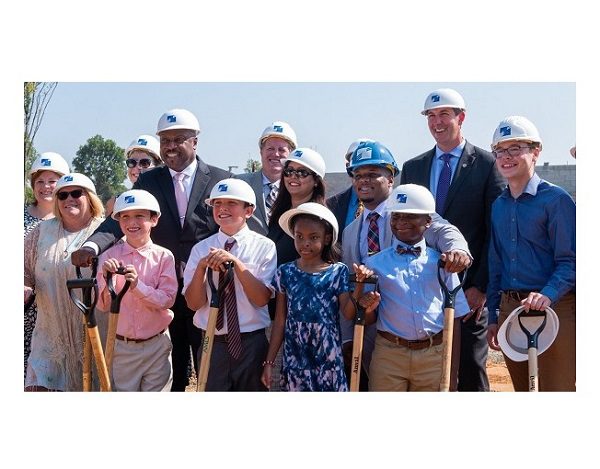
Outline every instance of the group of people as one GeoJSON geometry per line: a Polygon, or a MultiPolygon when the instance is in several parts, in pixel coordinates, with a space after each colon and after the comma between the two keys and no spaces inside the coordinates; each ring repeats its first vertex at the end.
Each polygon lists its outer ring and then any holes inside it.
{"type": "MultiPolygon", "coordinates": [[[[25,210],[25,301],[31,303],[25,327],[25,390],[35,391],[80,391],[84,327],[64,285],[79,266],[88,275],[93,258],[99,258],[99,310],[109,310],[108,280],[119,290],[128,285],[119,316],[111,377],[114,389],[121,391],[184,391],[190,380],[190,349],[196,371],[211,308],[212,285],[217,287],[219,307],[206,391],[348,391],[352,357],[354,320],[359,307],[366,315],[360,382],[360,391],[438,391],[442,372],[443,294],[438,279],[438,261],[443,261],[443,278],[449,287],[464,284],[456,299],[450,389],[461,391],[489,391],[486,367],[488,347],[499,350],[498,328],[516,306],[539,311],[552,306],[560,319],[560,329],[553,345],[540,358],[540,390],[575,390],[575,203],[564,190],[539,178],[534,169],[543,145],[536,127],[524,117],[509,116],[497,125],[489,153],[465,140],[461,130],[467,112],[463,97],[453,89],[438,89],[428,95],[422,111],[435,142],[434,148],[404,163],[401,170],[384,144],[364,137],[352,143],[345,156],[350,188],[327,198],[325,181],[326,165],[320,153],[298,145],[296,134],[288,122],[274,121],[259,137],[262,171],[235,176],[205,162],[196,154],[200,125],[191,111],[171,109],[160,117],[155,138],[143,134],[126,149],[126,162],[133,187],[110,202],[105,215],[90,178],[70,171],[59,154],[42,154],[30,170],[36,203],[25,210]],[[376,288],[363,283],[376,274],[376,288]],[[400,185],[394,189],[394,179],[400,173],[400,185]]],[[[516,391],[527,390],[527,367],[505,357],[516,391]]]]}

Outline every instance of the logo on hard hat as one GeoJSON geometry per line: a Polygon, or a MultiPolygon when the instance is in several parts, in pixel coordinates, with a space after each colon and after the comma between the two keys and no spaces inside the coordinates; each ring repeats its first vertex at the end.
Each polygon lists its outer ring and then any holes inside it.
{"type": "Polygon", "coordinates": [[[71,176],[65,176],[64,180],[65,182],[69,182],[73,181],[73,177],[71,176]]]}
{"type": "Polygon", "coordinates": [[[398,193],[396,197],[396,201],[399,203],[406,203],[407,201],[407,194],[398,193]]]}
{"type": "Polygon", "coordinates": [[[440,100],[440,96],[436,94],[431,96],[431,101],[434,102],[439,102],[440,100]]]}
{"type": "Polygon", "coordinates": [[[146,146],[147,144],[147,140],[145,139],[140,138],[139,140],[138,138],[138,144],[146,146]]]}
{"type": "Polygon", "coordinates": [[[177,122],[176,121],[176,116],[174,115],[168,115],[167,117],[167,121],[171,123],[177,122]]]}
{"type": "Polygon", "coordinates": [[[511,128],[510,126],[500,127],[499,131],[502,136],[507,136],[511,135],[511,128]]]}
{"type": "Polygon", "coordinates": [[[370,148],[362,148],[358,150],[357,149],[357,154],[356,159],[359,161],[372,158],[372,149],[370,148]]]}
{"type": "Polygon", "coordinates": [[[42,159],[40,162],[42,166],[51,166],[51,160],[49,159],[42,159]]]}
{"type": "Polygon", "coordinates": [[[303,154],[303,152],[299,150],[298,150],[294,152],[294,156],[299,157],[301,157],[303,154]]]}
{"type": "Polygon", "coordinates": [[[283,132],[283,127],[278,125],[276,125],[273,127],[274,131],[279,132],[283,132]]]}
{"type": "Polygon", "coordinates": [[[218,192],[227,192],[228,188],[228,185],[226,184],[220,184],[218,187],[218,192]]]}
{"type": "Polygon", "coordinates": [[[135,202],[135,197],[131,195],[127,196],[125,196],[124,201],[126,204],[130,204],[135,202]]]}

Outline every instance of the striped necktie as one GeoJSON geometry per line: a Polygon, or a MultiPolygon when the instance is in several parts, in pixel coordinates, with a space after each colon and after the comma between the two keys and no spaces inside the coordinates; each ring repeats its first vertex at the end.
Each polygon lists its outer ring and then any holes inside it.
{"type": "MultiPolygon", "coordinates": [[[[221,330],[224,325],[224,316],[227,315],[227,342],[229,354],[235,359],[239,358],[242,350],[241,339],[241,333],[240,331],[234,278],[232,277],[229,282],[225,282],[225,272],[221,271],[219,274],[219,282],[218,291],[220,292],[219,301],[219,311],[216,324],[217,330],[221,330]]],[[[226,241],[224,248],[226,251],[230,251],[236,242],[234,238],[232,241],[226,241]]]]}
{"type": "Polygon", "coordinates": [[[273,205],[277,197],[279,188],[275,183],[269,183],[270,192],[265,200],[266,212],[267,218],[267,222],[269,222],[271,215],[273,205]]]}
{"type": "Polygon", "coordinates": [[[380,216],[377,212],[372,212],[367,216],[367,220],[369,221],[367,237],[368,255],[370,256],[379,252],[380,252],[379,232],[379,228],[377,222],[380,216]]]}

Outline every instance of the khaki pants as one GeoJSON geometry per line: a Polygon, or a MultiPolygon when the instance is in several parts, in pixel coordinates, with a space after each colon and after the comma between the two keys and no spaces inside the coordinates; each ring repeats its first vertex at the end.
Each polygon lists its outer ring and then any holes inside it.
{"type": "Polygon", "coordinates": [[[395,344],[377,334],[369,371],[369,391],[439,391],[442,368],[442,354],[443,344],[436,345],[420,350],[412,350],[404,346],[395,344]]]}
{"type": "MultiPolygon", "coordinates": [[[[539,391],[575,391],[576,369],[576,294],[570,293],[562,298],[552,308],[556,313],[559,319],[559,329],[556,339],[548,349],[538,357],[539,391]]],[[[505,361],[511,377],[515,391],[528,391],[529,380],[528,361],[520,362],[513,361],[504,355],[505,361]]],[[[500,306],[499,323],[499,328],[514,309],[520,306],[520,302],[503,293],[500,306]]]]}

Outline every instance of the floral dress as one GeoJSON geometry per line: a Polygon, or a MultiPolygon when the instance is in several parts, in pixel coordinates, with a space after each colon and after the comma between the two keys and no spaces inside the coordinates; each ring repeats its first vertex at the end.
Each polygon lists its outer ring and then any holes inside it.
{"type": "Polygon", "coordinates": [[[317,273],[308,273],[298,268],[295,261],[279,266],[274,281],[275,286],[278,291],[287,295],[287,316],[285,326],[283,350],[283,360],[281,378],[281,389],[289,391],[347,391],[348,387],[344,369],[339,320],[339,306],[338,295],[349,291],[349,272],[347,266],[341,263],[335,263],[325,270],[317,273]]]}
{"type": "MultiPolygon", "coordinates": [[[[24,311],[24,372],[26,375],[27,363],[31,348],[31,339],[37,316],[37,307],[35,301],[24,311]]],[[[29,205],[24,205],[24,238],[29,234],[42,219],[33,216],[28,212],[29,205]]]]}

